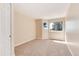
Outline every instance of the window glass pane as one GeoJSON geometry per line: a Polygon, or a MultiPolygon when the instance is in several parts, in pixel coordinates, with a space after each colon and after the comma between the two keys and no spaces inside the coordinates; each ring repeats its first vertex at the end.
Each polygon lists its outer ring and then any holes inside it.
{"type": "Polygon", "coordinates": [[[57,31],[62,31],[62,24],[63,26],[62,22],[52,22],[54,23],[50,23],[49,29],[57,31]]]}

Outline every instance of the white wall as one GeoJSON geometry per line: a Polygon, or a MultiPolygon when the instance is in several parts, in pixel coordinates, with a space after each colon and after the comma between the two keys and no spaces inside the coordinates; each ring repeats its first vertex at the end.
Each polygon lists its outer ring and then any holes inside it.
{"type": "Polygon", "coordinates": [[[79,55],[79,50],[78,52],[79,48],[79,4],[71,4],[69,9],[68,13],[67,17],[68,16],[66,23],[66,31],[67,41],[69,45],[68,45],[70,50],[73,56],[74,55],[79,55]]]}
{"type": "Polygon", "coordinates": [[[6,56],[10,56],[11,54],[11,43],[10,45],[11,39],[9,38],[10,32],[10,4],[5,4],[7,3],[3,4],[0,4],[0,55],[6,56]]]}
{"type": "MultiPolygon", "coordinates": [[[[35,39],[35,22],[34,18],[28,16],[20,13],[21,12],[17,12],[15,9],[14,11],[14,20],[13,25],[14,23],[13,31],[14,29],[13,33],[14,41],[14,45],[17,46],[19,45],[27,42],[35,39]]],[[[23,10],[23,12],[24,12],[24,11],[23,10]]]]}
{"type": "Polygon", "coordinates": [[[48,36],[48,29],[46,28],[44,28],[43,24],[44,22],[48,23],[48,20],[42,20],[42,39],[49,39],[48,36]]]}

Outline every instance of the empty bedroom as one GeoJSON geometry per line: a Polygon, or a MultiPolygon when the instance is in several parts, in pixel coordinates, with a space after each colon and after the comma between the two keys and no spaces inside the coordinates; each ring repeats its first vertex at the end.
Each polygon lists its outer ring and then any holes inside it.
{"type": "Polygon", "coordinates": [[[14,50],[15,56],[66,56],[79,55],[79,52],[78,55],[76,51],[74,50],[77,48],[73,46],[76,44],[73,44],[77,41],[74,42],[73,40],[74,40],[72,35],[70,34],[74,31],[71,30],[75,30],[73,28],[75,26],[72,22],[71,19],[72,19],[76,18],[75,15],[78,16],[72,11],[78,11],[77,8],[78,6],[79,8],[79,4],[62,3],[14,3],[13,5],[12,3],[13,11],[13,25],[12,29],[13,27],[13,32],[12,34],[13,38],[12,38],[14,42],[14,50]],[[71,27],[72,25],[73,27],[71,27]],[[74,18],[73,17],[74,15],[74,18]]]}

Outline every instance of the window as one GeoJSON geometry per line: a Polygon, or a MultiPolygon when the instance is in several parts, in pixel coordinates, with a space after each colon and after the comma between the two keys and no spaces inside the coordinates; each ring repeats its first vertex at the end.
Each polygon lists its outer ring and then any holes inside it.
{"type": "Polygon", "coordinates": [[[62,31],[63,29],[63,22],[52,22],[54,23],[50,23],[49,29],[51,30],[58,31],[62,31]]]}
{"type": "Polygon", "coordinates": [[[49,23],[45,22],[43,24],[44,29],[48,29],[48,24],[49,23]]]}

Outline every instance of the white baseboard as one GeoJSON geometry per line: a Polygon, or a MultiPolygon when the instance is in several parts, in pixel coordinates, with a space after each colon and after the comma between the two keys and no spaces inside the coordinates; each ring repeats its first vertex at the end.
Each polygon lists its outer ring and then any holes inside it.
{"type": "Polygon", "coordinates": [[[29,40],[28,40],[15,45],[14,47],[21,45],[30,41],[35,40],[33,39],[29,40]]]}

